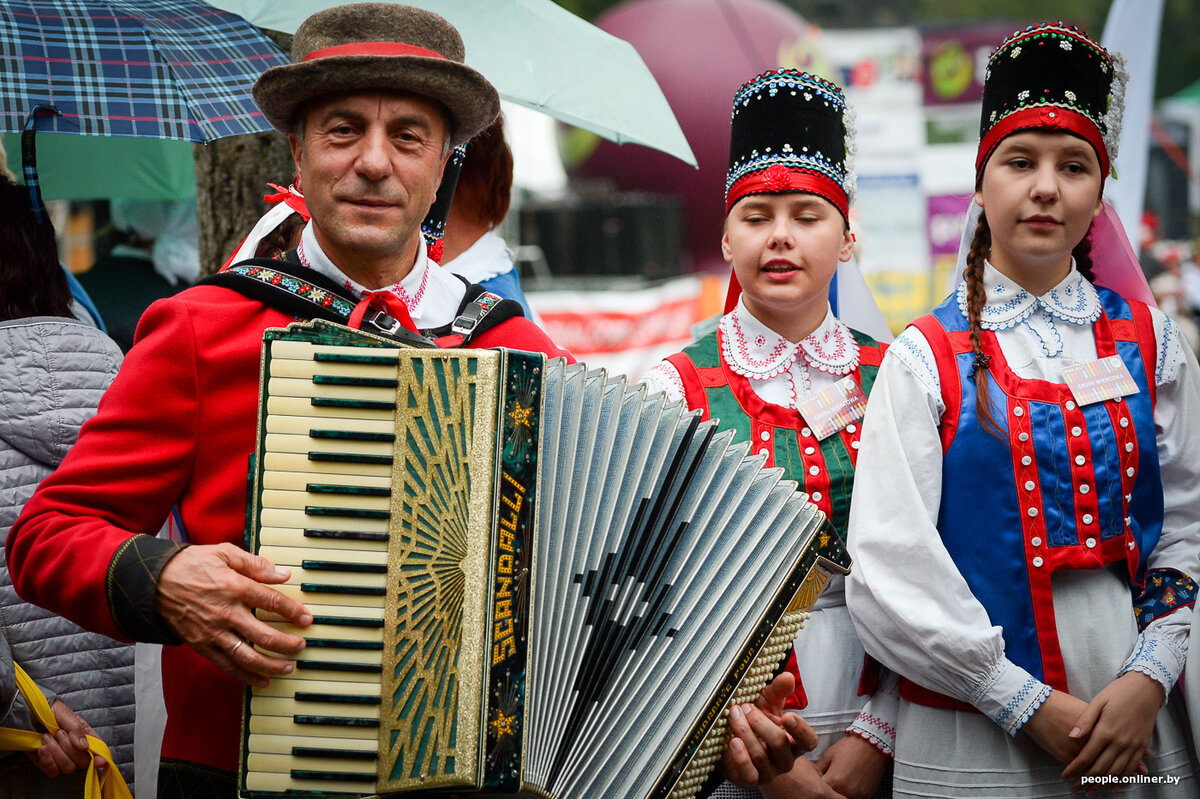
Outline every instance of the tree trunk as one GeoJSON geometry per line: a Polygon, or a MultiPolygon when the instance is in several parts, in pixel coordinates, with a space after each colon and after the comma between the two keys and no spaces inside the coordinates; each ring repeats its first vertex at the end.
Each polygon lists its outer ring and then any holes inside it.
{"type": "Polygon", "coordinates": [[[224,138],[207,144],[194,146],[197,183],[197,209],[199,229],[201,273],[207,275],[215,272],[236,249],[268,207],[261,198],[272,191],[267,184],[273,183],[285,186],[291,182],[294,174],[294,165],[286,140],[281,133],[272,133],[224,138]]]}
{"type": "MultiPolygon", "coordinates": [[[[197,185],[197,209],[199,232],[199,251],[202,276],[214,273],[236,249],[268,207],[261,198],[272,191],[267,184],[272,183],[287,186],[294,176],[294,165],[285,136],[277,131],[258,135],[228,137],[205,144],[193,145],[197,185]]],[[[263,30],[286,52],[290,52],[292,35],[263,30]]]]}

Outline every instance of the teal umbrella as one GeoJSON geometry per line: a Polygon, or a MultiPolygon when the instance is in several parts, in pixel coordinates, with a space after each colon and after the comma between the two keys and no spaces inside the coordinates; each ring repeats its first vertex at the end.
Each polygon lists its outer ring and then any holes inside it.
{"type": "MultiPolygon", "coordinates": [[[[196,187],[192,143],[165,139],[63,134],[39,134],[37,138],[38,170],[42,198],[48,200],[123,197],[138,199],[182,200],[196,197],[196,187]]],[[[2,134],[0,138],[14,172],[19,172],[21,147],[19,134],[2,134]]]]}
{"type": "MultiPolygon", "coordinates": [[[[403,0],[403,4],[424,8],[442,15],[461,32],[466,49],[466,62],[487,77],[505,100],[540,111],[617,143],[636,143],[665,152],[695,167],[696,159],[660,87],[634,47],[547,0],[403,0]]],[[[259,27],[293,34],[303,20],[317,11],[345,3],[328,0],[209,0],[210,4],[237,14],[259,27]]]]}

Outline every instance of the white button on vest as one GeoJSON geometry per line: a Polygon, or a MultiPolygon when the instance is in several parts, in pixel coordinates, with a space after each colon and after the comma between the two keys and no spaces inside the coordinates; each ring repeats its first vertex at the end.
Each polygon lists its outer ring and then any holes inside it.
{"type": "Polygon", "coordinates": [[[1016,406],[1013,411],[1014,416],[1019,417],[1024,416],[1024,410],[1021,406],[1016,406]]]}
{"type": "Polygon", "coordinates": [[[1028,481],[1023,485],[1027,491],[1033,491],[1035,487],[1035,483],[1032,481],[1028,481]]]}
{"type": "Polygon", "coordinates": [[[1131,540],[1128,544],[1128,549],[1132,551],[1133,550],[1135,549],[1135,543],[1131,540]]]}
{"type": "Polygon", "coordinates": [[[1065,408],[1068,410],[1073,410],[1076,408],[1076,404],[1073,401],[1069,400],[1065,404],[1065,408]]]}
{"type": "Polygon", "coordinates": [[[857,451],[860,447],[860,442],[857,440],[851,442],[851,447],[857,451]]]}
{"type": "Polygon", "coordinates": [[[1090,486],[1087,484],[1081,484],[1079,487],[1079,493],[1086,494],[1090,492],[1090,486]]]}
{"type": "Polygon", "coordinates": [[[1031,539],[1031,545],[1035,547],[1040,547],[1042,543],[1041,538],[1036,536],[1031,539]]]}
{"type": "Polygon", "coordinates": [[[1134,444],[1131,442],[1127,442],[1125,445],[1125,451],[1128,452],[1132,452],[1134,449],[1134,444]]]}
{"type": "Polygon", "coordinates": [[[1083,514],[1082,521],[1086,524],[1091,524],[1094,517],[1090,514],[1083,514]]]}
{"type": "Polygon", "coordinates": [[[1027,466],[1031,465],[1033,459],[1029,456],[1024,456],[1021,461],[1022,465],[1027,466]]]}
{"type": "Polygon", "coordinates": [[[819,466],[814,465],[809,468],[809,473],[814,476],[818,475],[820,471],[819,466]]]}
{"type": "Polygon", "coordinates": [[[766,456],[770,455],[769,454],[769,449],[764,447],[759,450],[759,454],[766,456]]]}
{"type": "Polygon", "coordinates": [[[821,492],[815,492],[810,496],[814,502],[819,502],[822,498],[821,492]]]}
{"type": "Polygon", "coordinates": [[[1080,436],[1082,433],[1082,429],[1078,426],[1073,426],[1070,433],[1074,436],[1080,436]]]}
{"type": "Polygon", "coordinates": [[[770,440],[770,432],[765,430],[760,433],[761,440],[765,442],[770,440]]]}
{"type": "Polygon", "coordinates": [[[1039,514],[1037,508],[1030,507],[1027,512],[1030,517],[1035,517],[1039,514]]]}
{"type": "Polygon", "coordinates": [[[1080,466],[1084,465],[1086,462],[1085,456],[1079,455],[1075,459],[1075,463],[1080,466]]]}
{"type": "Polygon", "coordinates": [[[811,429],[808,427],[804,427],[801,431],[801,435],[804,437],[809,437],[811,434],[811,429]]]}
{"type": "Polygon", "coordinates": [[[1133,467],[1129,467],[1126,471],[1127,476],[1132,478],[1135,474],[1135,468],[1133,467]]]}
{"type": "Polygon", "coordinates": [[[815,448],[813,447],[806,447],[804,451],[806,455],[811,455],[815,453],[815,448]]]}
{"type": "Polygon", "coordinates": [[[1029,439],[1029,434],[1022,431],[1018,436],[1019,441],[1023,442],[1027,442],[1029,439]]]}
{"type": "Polygon", "coordinates": [[[1044,560],[1040,557],[1035,557],[1032,562],[1034,566],[1040,568],[1043,564],[1044,560]]]}
{"type": "Polygon", "coordinates": [[[1088,549],[1096,547],[1096,539],[1092,537],[1086,538],[1085,544],[1088,549]]]}
{"type": "Polygon", "coordinates": [[[857,431],[857,427],[853,424],[849,424],[845,428],[848,433],[853,434],[857,431]]]}
{"type": "Polygon", "coordinates": [[[1129,419],[1126,417],[1122,417],[1119,422],[1120,426],[1124,428],[1128,427],[1129,423],[1129,419]]]}

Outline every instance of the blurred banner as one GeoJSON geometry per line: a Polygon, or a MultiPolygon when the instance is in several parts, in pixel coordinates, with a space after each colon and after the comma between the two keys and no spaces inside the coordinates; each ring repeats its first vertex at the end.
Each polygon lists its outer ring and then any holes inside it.
{"type": "Polygon", "coordinates": [[[1109,11],[1102,40],[1103,47],[1125,57],[1130,80],[1125,93],[1125,110],[1119,152],[1113,163],[1114,180],[1107,181],[1104,194],[1117,210],[1135,254],[1140,251],[1142,214],[1146,193],[1152,107],[1164,0],[1115,0],[1109,11]]]}
{"type": "Polygon", "coordinates": [[[691,342],[693,325],[719,312],[728,276],[698,275],[679,278],[648,287],[626,288],[616,281],[609,290],[526,291],[526,296],[551,339],[590,367],[607,369],[612,373],[625,374],[636,380],[645,369],[691,342]]]}
{"type": "Polygon", "coordinates": [[[924,100],[926,106],[962,103],[977,103],[981,101],[984,75],[991,51],[1007,36],[1013,32],[1010,25],[988,24],[937,31],[927,31],[922,36],[922,68],[924,100]]]}

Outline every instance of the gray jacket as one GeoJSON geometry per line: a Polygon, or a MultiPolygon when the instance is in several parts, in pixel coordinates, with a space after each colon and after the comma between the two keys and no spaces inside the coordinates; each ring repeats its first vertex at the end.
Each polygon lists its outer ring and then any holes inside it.
{"type": "MultiPolygon", "coordinates": [[[[80,428],[95,412],[101,396],[115,376],[122,356],[114,342],[95,328],[72,319],[40,317],[0,323],[0,543],[40,481],[55,469],[77,438],[80,428]]],[[[29,710],[15,689],[14,658],[51,698],[55,696],[85,719],[107,744],[126,778],[132,780],[134,703],[133,692],[133,647],[83,630],[73,623],[20,599],[13,588],[2,548],[0,548],[0,726],[33,729],[29,710]]],[[[48,780],[20,755],[0,758],[0,797],[80,796],[81,777],[48,780]]]]}

